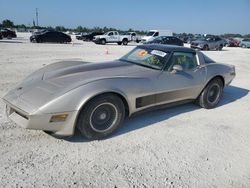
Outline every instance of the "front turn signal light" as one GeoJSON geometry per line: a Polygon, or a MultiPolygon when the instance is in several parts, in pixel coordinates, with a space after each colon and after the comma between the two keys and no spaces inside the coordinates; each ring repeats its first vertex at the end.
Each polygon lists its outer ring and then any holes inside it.
{"type": "Polygon", "coordinates": [[[50,120],[50,122],[61,122],[66,121],[66,120],[68,116],[68,114],[56,114],[58,115],[53,115],[50,120]]]}

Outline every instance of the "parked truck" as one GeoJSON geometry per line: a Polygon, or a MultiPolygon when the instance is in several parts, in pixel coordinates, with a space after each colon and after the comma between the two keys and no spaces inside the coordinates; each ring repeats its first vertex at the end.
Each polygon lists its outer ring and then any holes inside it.
{"type": "Polygon", "coordinates": [[[128,35],[121,35],[116,31],[110,31],[102,35],[98,35],[93,38],[93,42],[97,43],[95,44],[100,44],[105,45],[107,43],[117,43],[119,45],[124,44],[122,45],[127,45],[130,40],[131,42],[131,37],[128,35]]]}
{"type": "Polygon", "coordinates": [[[147,34],[143,37],[142,36],[141,42],[144,42],[142,43],[147,42],[152,40],[156,37],[161,36],[173,36],[173,35],[172,31],[168,30],[149,30],[147,34]]]}

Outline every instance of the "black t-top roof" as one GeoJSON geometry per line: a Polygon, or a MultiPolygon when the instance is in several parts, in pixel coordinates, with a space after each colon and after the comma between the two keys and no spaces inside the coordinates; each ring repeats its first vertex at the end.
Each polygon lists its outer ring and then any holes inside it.
{"type": "Polygon", "coordinates": [[[185,52],[196,53],[196,51],[194,49],[185,47],[178,46],[172,45],[156,44],[145,44],[137,46],[139,47],[151,49],[160,50],[166,52],[178,51],[179,52],[185,52]]]}

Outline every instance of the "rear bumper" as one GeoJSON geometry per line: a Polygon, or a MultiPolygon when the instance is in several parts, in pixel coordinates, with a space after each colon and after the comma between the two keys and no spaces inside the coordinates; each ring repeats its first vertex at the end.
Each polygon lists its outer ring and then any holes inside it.
{"type": "Polygon", "coordinates": [[[42,130],[51,132],[55,135],[60,136],[70,136],[74,134],[75,125],[75,121],[77,117],[78,111],[65,112],[49,114],[29,114],[17,108],[10,104],[6,104],[6,116],[14,122],[20,126],[27,129],[42,130]],[[67,118],[65,121],[61,122],[50,122],[51,117],[54,115],[59,114],[68,114],[67,118]]]}

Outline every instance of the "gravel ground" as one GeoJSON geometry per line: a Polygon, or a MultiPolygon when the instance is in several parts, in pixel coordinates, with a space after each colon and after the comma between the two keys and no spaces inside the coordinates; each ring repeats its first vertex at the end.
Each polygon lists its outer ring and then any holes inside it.
{"type": "MultiPolygon", "coordinates": [[[[231,47],[220,51],[210,51],[205,53],[219,62],[232,64],[236,65],[237,75],[231,86],[225,89],[224,96],[218,107],[211,110],[202,109],[195,105],[189,104],[177,107],[150,112],[126,120],[123,127],[114,135],[104,140],[98,141],[87,141],[77,132],[72,138],[57,139],[41,131],[23,129],[6,118],[4,112],[4,104],[0,99],[0,187],[132,187],[223,187],[250,187],[250,99],[249,95],[250,85],[250,49],[235,48],[231,47]]],[[[27,34],[18,34],[19,38],[11,40],[0,40],[0,97],[29,74],[38,69],[48,64],[67,59],[90,61],[99,61],[116,59],[124,54],[134,47],[133,45],[126,46],[110,45],[103,46],[74,40],[74,44],[37,44],[29,43],[27,34]],[[104,54],[107,48],[110,54],[104,54]]]]}

